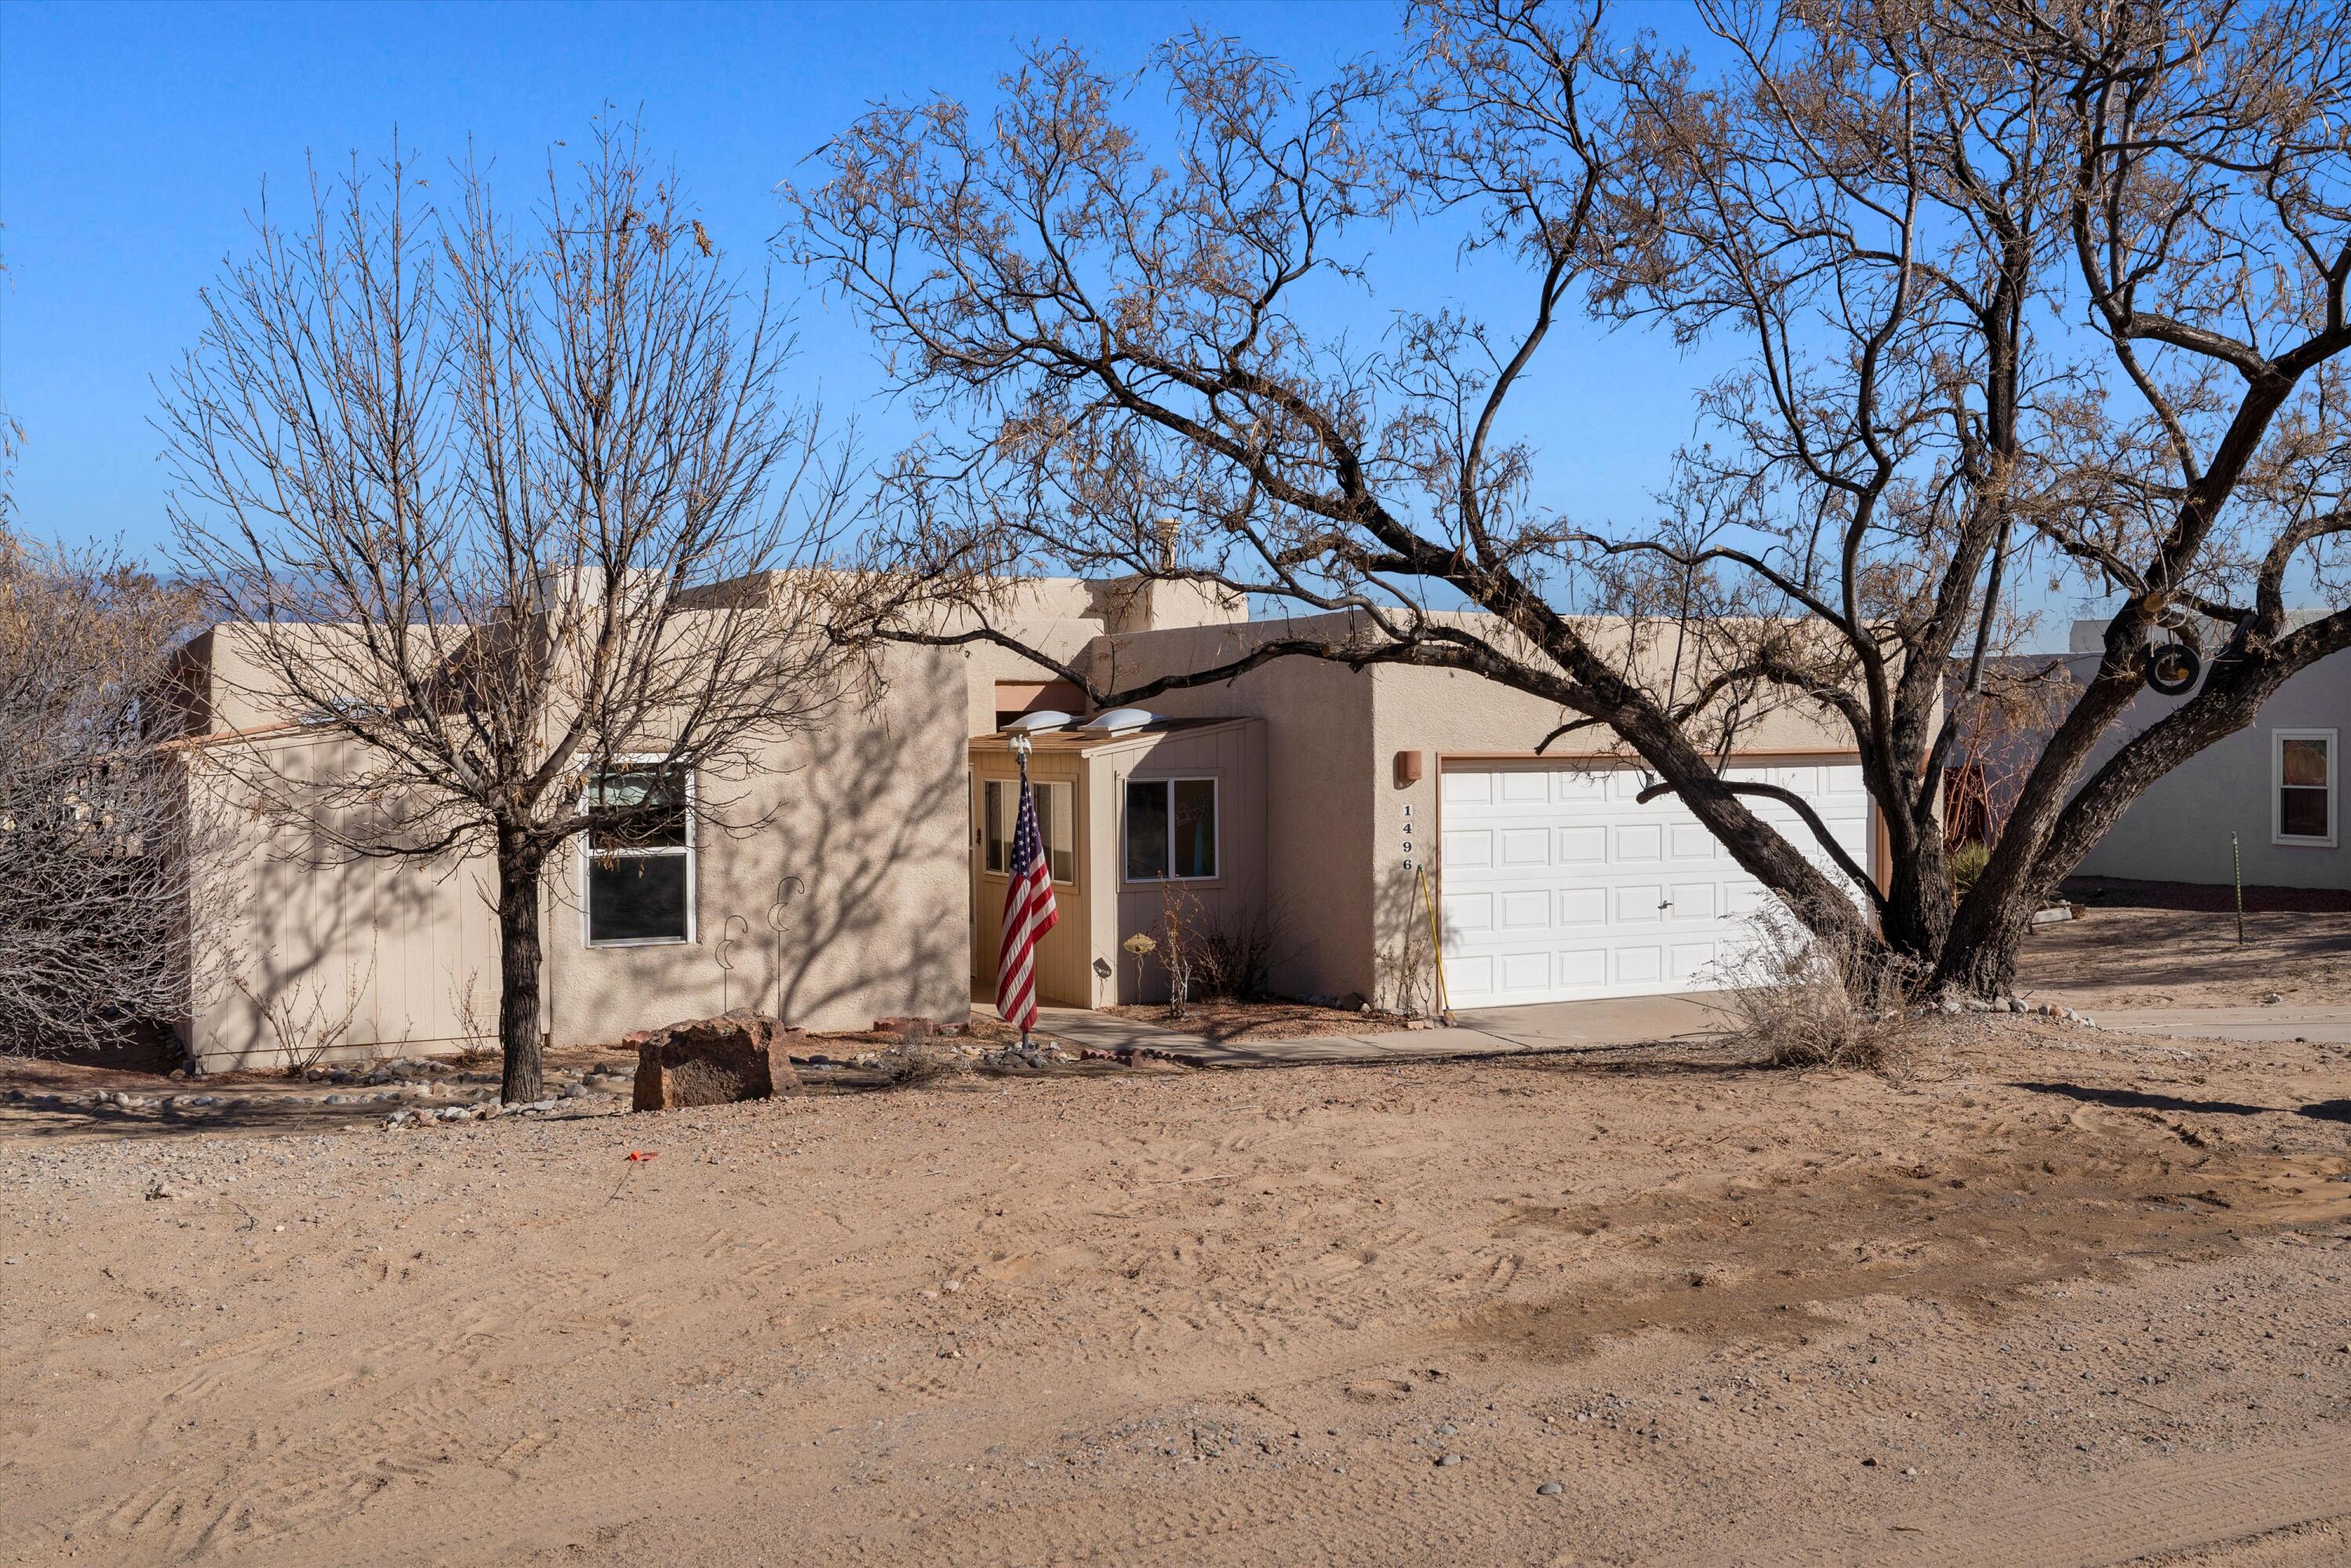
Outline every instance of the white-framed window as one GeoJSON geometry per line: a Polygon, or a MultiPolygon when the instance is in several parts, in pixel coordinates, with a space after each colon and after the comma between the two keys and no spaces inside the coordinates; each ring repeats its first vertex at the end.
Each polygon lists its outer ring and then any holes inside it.
{"type": "Polygon", "coordinates": [[[2334,848],[2337,841],[2335,802],[2337,733],[2334,728],[2284,728],[2273,730],[2273,841],[2281,845],[2334,848]]]}
{"type": "MultiPolygon", "coordinates": [[[[1070,781],[1032,780],[1040,832],[1054,883],[1074,883],[1074,785],[1070,781]]],[[[1019,784],[1017,779],[995,779],[982,780],[981,811],[984,871],[1001,876],[1008,872],[1012,838],[1017,823],[1019,784]]]]}
{"type": "Polygon", "coordinates": [[[1123,789],[1124,879],[1130,883],[1214,879],[1218,875],[1219,855],[1217,781],[1213,778],[1128,779],[1123,789]]]}
{"type": "Polygon", "coordinates": [[[587,805],[653,806],[650,816],[624,830],[599,830],[581,835],[582,940],[591,947],[691,943],[694,939],[696,863],[694,816],[695,786],[691,770],[664,769],[660,758],[622,758],[588,784],[587,805]]]}

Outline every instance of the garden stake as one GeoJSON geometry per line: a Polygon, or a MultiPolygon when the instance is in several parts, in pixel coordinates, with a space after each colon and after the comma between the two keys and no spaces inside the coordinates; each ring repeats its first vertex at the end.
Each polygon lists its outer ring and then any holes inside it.
{"type": "Polygon", "coordinates": [[[2231,831],[2232,869],[2234,883],[2238,945],[2242,947],[2245,941],[2241,854],[2238,833],[2231,831]]]}
{"type": "Polygon", "coordinates": [[[1417,878],[1430,927],[1437,980],[1437,1016],[1449,1027],[1452,1022],[1449,1007],[1449,999],[1443,968],[1441,939],[1437,915],[1429,893],[1425,867],[1417,872],[1417,878]]]}

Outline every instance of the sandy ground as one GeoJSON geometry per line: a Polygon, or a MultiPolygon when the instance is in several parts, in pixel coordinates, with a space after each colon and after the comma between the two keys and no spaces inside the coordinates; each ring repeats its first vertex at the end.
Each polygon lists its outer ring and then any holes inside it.
{"type": "Polygon", "coordinates": [[[2026,943],[2020,962],[2020,987],[2064,997],[2094,1015],[2099,1008],[2256,1006],[2273,996],[2290,1005],[2327,1005],[2351,1002],[2351,913],[2314,911],[2247,915],[2241,946],[2233,912],[2083,905],[2082,918],[2040,928],[2026,943]]]}
{"type": "Polygon", "coordinates": [[[2170,1563],[2236,1568],[2351,1560],[2351,1061],[2315,1047],[2181,1047],[2015,1018],[1956,1020],[1898,1078],[1757,1071],[1719,1046],[1622,1049],[1520,1061],[1214,1073],[1174,1067],[979,1078],[686,1113],[339,1132],[189,1131],[133,1113],[0,1109],[0,1562],[318,1563],[2170,1563]]]}

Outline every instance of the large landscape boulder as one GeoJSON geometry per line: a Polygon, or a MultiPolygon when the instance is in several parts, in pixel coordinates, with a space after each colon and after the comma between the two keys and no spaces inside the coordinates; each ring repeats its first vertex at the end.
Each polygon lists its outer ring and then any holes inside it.
{"type": "Polygon", "coordinates": [[[803,1032],[746,1009],[713,1017],[686,1020],[624,1036],[623,1046],[633,1046],[639,1053],[632,1108],[640,1112],[724,1103],[797,1092],[801,1086],[788,1055],[788,1043],[803,1032]]]}

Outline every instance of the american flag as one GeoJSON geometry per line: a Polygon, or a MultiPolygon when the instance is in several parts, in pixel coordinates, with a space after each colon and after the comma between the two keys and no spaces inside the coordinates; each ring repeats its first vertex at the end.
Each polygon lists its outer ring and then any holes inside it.
{"type": "Polygon", "coordinates": [[[1026,1034],[1033,1028],[1039,1013],[1033,968],[1038,943],[1058,922],[1058,912],[1024,758],[1003,916],[997,982],[997,1003],[1000,1016],[1026,1034]]]}

